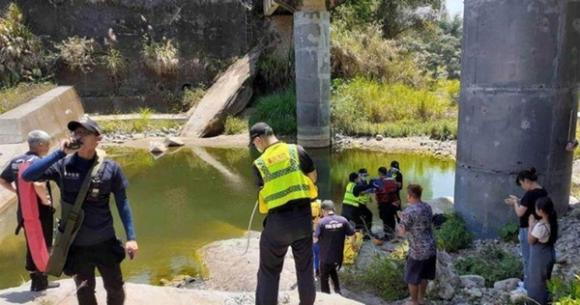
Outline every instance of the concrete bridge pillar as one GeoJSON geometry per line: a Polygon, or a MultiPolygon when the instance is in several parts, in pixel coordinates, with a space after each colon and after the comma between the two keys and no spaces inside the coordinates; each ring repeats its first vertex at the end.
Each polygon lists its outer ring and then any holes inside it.
{"type": "Polygon", "coordinates": [[[306,147],[327,147],[331,145],[330,122],[330,40],[329,34],[330,15],[326,9],[325,0],[304,0],[301,7],[294,14],[294,41],[296,73],[297,113],[297,133],[298,143],[306,147]]]}
{"type": "Polygon", "coordinates": [[[462,86],[459,113],[459,125],[455,198],[456,210],[467,220],[469,228],[481,237],[493,237],[501,226],[516,219],[514,212],[504,204],[503,199],[509,194],[524,195],[514,182],[518,171],[534,166],[538,170],[540,183],[548,190],[560,213],[567,209],[570,187],[573,152],[566,150],[566,144],[575,138],[576,129],[580,50],[580,2],[572,0],[548,1],[522,0],[513,1],[499,0],[465,0],[462,72],[461,76],[462,86]]]}

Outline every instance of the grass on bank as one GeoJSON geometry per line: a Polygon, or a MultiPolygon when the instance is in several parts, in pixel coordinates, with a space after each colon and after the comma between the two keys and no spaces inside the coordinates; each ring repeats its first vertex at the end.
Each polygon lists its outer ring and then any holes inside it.
{"type": "Polygon", "coordinates": [[[228,116],[225,121],[224,128],[225,128],[224,133],[224,134],[229,135],[233,135],[247,132],[248,128],[249,129],[248,125],[248,121],[244,119],[232,116],[228,116]]]}
{"type": "MultiPolygon", "coordinates": [[[[358,78],[353,80],[335,85],[332,96],[331,105],[332,126],[336,132],[354,136],[373,136],[380,134],[390,137],[426,136],[436,139],[444,140],[455,139],[457,135],[457,111],[456,100],[459,88],[456,81],[440,81],[428,89],[418,89],[402,84],[384,84],[369,80],[358,78]]],[[[289,88],[257,99],[255,114],[250,119],[250,124],[260,121],[264,121],[270,124],[278,134],[294,134],[296,130],[296,98],[294,88],[289,88]]]]}
{"type": "Polygon", "coordinates": [[[435,231],[435,235],[438,249],[450,252],[456,252],[459,250],[469,248],[471,245],[473,240],[473,236],[467,228],[464,220],[458,214],[447,214],[445,222],[442,224],[440,228],[435,231]]]}
{"type": "Polygon", "coordinates": [[[56,87],[53,83],[46,82],[44,83],[21,83],[13,87],[3,88],[5,89],[0,90],[0,114],[6,112],[15,108],[29,101],[35,97],[40,95],[56,87]]]}
{"type": "Polygon", "coordinates": [[[409,246],[405,243],[398,247],[388,256],[375,256],[369,265],[361,269],[357,269],[353,267],[346,268],[345,271],[340,273],[339,275],[345,286],[350,290],[360,290],[369,292],[381,297],[387,301],[393,301],[403,299],[408,296],[408,291],[406,283],[404,281],[404,269],[405,261],[409,246]]]}
{"type": "Polygon", "coordinates": [[[493,284],[497,281],[509,278],[521,278],[522,274],[522,264],[520,258],[505,251],[496,246],[491,245],[484,248],[475,255],[467,256],[459,258],[455,265],[456,270],[462,275],[476,274],[482,276],[486,281],[486,287],[493,287],[493,284]]]}
{"type": "Polygon", "coordinates": [[[138,133],[149,132],[167,129],[180,128],[182,124],[181,122],[174,120],[145,120],[141,119],[130,120],[126,120],[108,121],[98,122],[104,134],[117,133],[138,133]]]}
{"type": "Polygon", "coordinates": [[[362,78],[357,78],[350,81],[335,83],[332,98],[332,117],[335,129],[347,135],[366,136],[373,136],[377,134],[392,137],[400,137],[426,135],[440,140],[455,139],[457,135],[457,98],[459,87],[455,81],[437,81],[430,88],[420,89],[402,84],[386,84],[362,78]]]}
{"type": "Polygon", "coordinates": [[[296,116],[296,100],[295,89],[293,87],[258,98],[255,104],[255,111],[249,121],[249,125],[262,121],[267,123],[272,127],[276,134],[283,135],[290,135],[295,134],[297,129],[296,116]]]}
{"type": "Polygon", "coordinates": [[[550,291],[553,297],[553,301],[552,304],[557,305],[580,305],[580,275],[576,275],[574,279],[567,281],[560,278],[552,278],[548,285],[550,291]]]}

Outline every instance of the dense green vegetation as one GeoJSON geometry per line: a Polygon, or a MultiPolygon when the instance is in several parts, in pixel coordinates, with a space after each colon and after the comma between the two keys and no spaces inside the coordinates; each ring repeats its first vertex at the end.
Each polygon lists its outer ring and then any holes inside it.
{"type": "Polygon", "coordinates": [[[101,122],[99,124],[104,133],[140,133],[152,131],[178,128],[182,125],[178,121],[172,120],[155,120],[151,118],[153,111],[149,108],[139,108],[139,118],[131,120],[113,120],[101,122]]]}
{"type": "Polygon", "coordinates": [[[456,134],[456,125],[455,121],[457,109],[455,99],[457,95],[457,81],[439,81],[429,88],[416,88],[400,83],[391,84],[377,82],[362,78],[356,78],[349,81],[337,84],[333,91],[332,116],[335,130],[346,134],[357,135],[369,135],[382,134],[397,137],[402,137],[416,135],[426,135],[443,140],[454,138],[456,134]]]}
{"type": "Polygon", "coordinates": [[[49,59],[43,47],[40,39],[30,31],[24,23],[24,17],[21,10],[16,4],[12,3],[7,8],[0,18],[0,87],[6,87],[13,86],[21,82],[34,82],[43,79],[48,65],[49,59]]]}
{"type": "Polygon", "coordinates": [[[580,276],[576,274],[576,278],[568,282],[563,280],[559,278],[554,278],[550,281],[549,285],[549,289],[553,296],[553,300],[552,304],[557,305],[580,305],[580,276]]]}
{"type": "Polygon", "coordinates": [[[456,270],[462,275],[474,274],[482,276],[486,281],[486,286],[491,287],[497,281],[509,278],[522,278],[522,264],[520,258],[505,251],[495,246],[487,246],[480,251],[475,255],[467,256],[460,258],[455,264],[456,270]]]}
{"type": "MultiPolygon", "coordinates": [[[[332,11],[331,40],[332,87],[331,106],[334,132],[358,136],[373,136],[377,134],[394,137],[423,136],[444,140],[457,138],[457,104],[459,93],[460,52],[462,20],[458,17],[450,18],[439,11],[440,1],[425,0],[409,1],[397,1],[362,0],[358,1],[347,1],[332,11]],[[419,7],[426,9],[427,13],[417,13],[419,7]],[[431,4],[432,9],[424,7],[431,4]]],[[[266,55],[258,66],[258,73],[261,84],[269,84],[277,90],[285,86],[290,89],[293,85],[292,57],[280,58],[273,54],[266,55]]],[[[265,116],[272,121],[282,118],[281,126],[293,126],[296,119],[294,115],[274,119],[265,116]]],[[[272,100],[278,100],[279,92],[269,93],[262,90],[263,95],[272,94],[272,100]]],[[[294,128],[284,128],[284,133],[294,133],[294,128]]],[[[251,121],[259,120],[256,116],[251,121]]]]}
{"type": "Polygon", "coordinates": [[[506,242],[518,242],[519,224],[516,222],[512,222],[505,225],[499,230],[498,234],[501,239],[506,242]]]}
{"type": "Polygon", "coordinates": [[[275,130],[277,134],[287,135],[296,133],[296,106],[295,89],[291,87],[281,91],[275,92],[269,95],[264,96],[258,99],[255,103],[255,112],[251,117],[249,123],[252,124],[262,121],[267,123],[275,130]]]}
{"type": "Polygon", "coordinates": [[[247,120],[231,116],[227,116],[224,127],[225,128],[224,133],[227,135],[232,135],[237,134],[244,133],[249,129],[247,120]]]}
{"type": "Polygon", "coordinates": [[[473,238],[472,234],[467,230],[466,225],[464,221],[461,217],[456,214],[448,215],[446,220],[440,228],[436,230],[437,245],[439,249],[449,252],[453,252],[470,247],[472,242],[473,238]]]}
{"type": "Polygon", "coordinates": [[[21,83],[15,86],[5,88],[0,90],[0,114],[10,110],[17,107],[22,104],[27,102],[33,98],[46,92],[54,88],[57,85],[47,82],[45,83],[21,83]]]}
{"type": "MultiPolygon", "coordinates": [[[[461,19],[447,17],[441,10],[441,0],[401,0],[388,2],[377,0],[347,0],[331,11],[331,55],[333,84],[331,99],[334,131],[350,135],[369,136],[379,134],[396,137],[424,135],[443,140],[456,138],[457,99],[459,92],[459,67],[461,34],[461,19]]],[[[98,66],[104,67],[116,85],[126,71],[126,60],[118,49],[113,34],[105,38],[105,48],[94,39],[74,36],[55,42],[42,41],[31,32],[21,11],[16,4],[10,4],[0,19],[0,46],[4,51],[0,53],[0,80],[2,87],[12,87],[22,82],[30,83],[51,78],[56,64],[85,73],[91,72],[98,66]]],[[[294,52],[291,48],[286,55],[267,51],[258,63],[255,85],[257,96],[252,104],[258,109],[249,122],[262,120],[272,122],[279,134],[294,134],[296,129],[294,85],[294,52]]],[[[176,43],[169,39],[157,41],[145,35],[141,47],[144,65],[159,75],[170,75],[178,64],[176,43]]],[[[200,100],[203,90],[187,90],[179,96],[162,96],[161,98],[176,103],[175,111],[183,111],[200,100]]],[[[230,119],[227,132],[236,133],[241,125],[230,119]]],[[[15,107],[3,101],[0,112],[15,107]]],[[[9,99],[15,105],[26,98],[9,99]]],[[[127,129],[143,130],[139,126],[127,129]]]]}
{"type": "Polygon", "coordinates": [[[352,289],[371,292],[389,301],[399,300],[408,297],[407,284],[403,281],[405,261],[408,249],[407,245],[403,244],[394,251],[388,256],[377,255],[373,257],[372,261],[369,265],[359,269],[352,267],[347,269],[340,275],[344,281],[346,285],[352,289]]]}

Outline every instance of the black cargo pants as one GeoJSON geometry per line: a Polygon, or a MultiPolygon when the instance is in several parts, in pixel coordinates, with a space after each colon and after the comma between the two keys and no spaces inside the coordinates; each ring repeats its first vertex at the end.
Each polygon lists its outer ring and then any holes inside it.
{"type": "Polygon", "coordinates": [[[279,211],[269,212],[260,240],[260,261],[256,294],[256,305],[278,305],[278,296],[280,276],[283,266],[285,254],[290,246],[294,256],[300,305],[312,305],[315,300],[316,291],[315,290],[313,268],[311,209],[309,204],[302,204],[279,211]]]}

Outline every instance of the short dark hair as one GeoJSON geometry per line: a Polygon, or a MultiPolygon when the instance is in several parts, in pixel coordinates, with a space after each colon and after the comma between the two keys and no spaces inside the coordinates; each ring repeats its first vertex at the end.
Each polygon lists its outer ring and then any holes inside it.
{"type": "Polygon", "coordinates": [[[379,167],[378,170],[379,174],[384,175],[386,176],[388,172],[386,168],[384,167],[379,167]]]}
{"type": "Polygon", "coordinates": [[[349,176],[349,181],[352,182],[356,181],[357,177],[358,179],[358,174],[354,172],[352,173],[350,173],[349,176]]]}
{"type": "Polygon", "coordinates": [[[410,184],[407,186],[407,190],[408,194],[417,199],[421,199],[422,193],[423,190],[421,186],[417,184],[410,184]]]}

